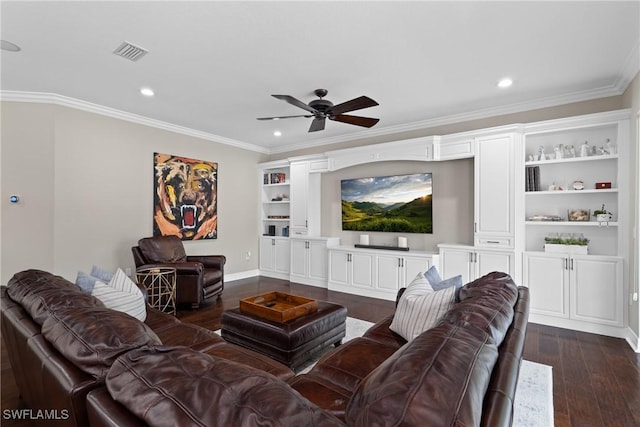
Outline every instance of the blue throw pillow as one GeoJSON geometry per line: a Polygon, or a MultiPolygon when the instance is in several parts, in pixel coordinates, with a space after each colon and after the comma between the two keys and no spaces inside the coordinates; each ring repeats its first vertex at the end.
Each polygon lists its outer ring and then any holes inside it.
{"type": "Polygon", "coordinates": [[[435,266],[431,266],[424,274],[425,277],[429,283],[433,288],[433,284],[441,282],[442,280],[435,266]]]}
{"type": "Polygon", "coordinates": [[[101,268],[94,265],[91,270],[90,275],[96,278],[105,283],[109,283],[113,277],[115,275],[114,274],[106,270],[101,268]]]}
{"type": "Polygon", "coordinates": [[[96,277],[87,274],[83,272],[78,272],[75,283],[82,291],[91,294],[95,285],[96,281],[100,281],[100,279],[96,277]]]}
{"type": "Polygon", "coordinates": [[[461,288],[463,284],[461,275],[456,276],[443,280],[440,276],[435,266],[431,266],[424,274],[425,277],[435,292],[449,287],[454,287],[457,289],[461,288]]]}

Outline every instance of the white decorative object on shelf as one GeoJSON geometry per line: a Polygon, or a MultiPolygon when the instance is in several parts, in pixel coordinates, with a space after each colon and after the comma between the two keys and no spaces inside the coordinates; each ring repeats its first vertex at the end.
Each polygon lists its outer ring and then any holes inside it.
{"type": "Polygon", "coordinates": [[[590,148],[587,141],[586,141],[581,145],[580,150],[580,157],[588,157],[590,154],[590,148]]]}
{"type": "Polygon", "coordinates": [[[398,237],[398,247],[405,248],[406,248],[408,244],[407,239],[406,237],[398,237]]]}
{"type": "Polygon", "coordinates": [[[360,236],[359,240],[360,244],[361,245],[369,245],[369,235],[363,235],[365,234],[361,235],[360,236]]]}

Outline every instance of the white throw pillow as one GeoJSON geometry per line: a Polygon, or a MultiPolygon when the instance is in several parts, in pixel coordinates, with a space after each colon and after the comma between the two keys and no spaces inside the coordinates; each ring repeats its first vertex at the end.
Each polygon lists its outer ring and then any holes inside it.
{"type": "Polygon", "coordinates": [[[124,312],[142,321],[146,320],[146,303],[142,292],[135,283],[132,282],[121,269],[118,269],[108,285],[100,281],[96,281],[93,290],[91,294],[102,301],[105,306],[112,309],[124,312]]]}
{"type": "Polygon", "coordinates": [[[393,331],[397,333],[408,341],[412,340],[423,332],[435,326],[438,322],[451,307],[455,301],[455,294],[456,290],[455,285],[435,292],[423,274],[419,274],[411,283],[400,298],[392,322],[389,327],[393,331]]]}

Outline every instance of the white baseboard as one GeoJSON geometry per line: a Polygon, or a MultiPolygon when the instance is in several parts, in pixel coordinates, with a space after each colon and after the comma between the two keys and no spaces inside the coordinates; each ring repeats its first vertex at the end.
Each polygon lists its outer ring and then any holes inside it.
{"type": "Polygon", "coordinates": [[[627,328],[626,334],[625,338],[627,342],[635,352],[640,354],[640,339],[636,333],[630,328],[627,328]]]}
{"type": "Polygon", "coordinates": [[[225,274],[225,285],[227,285],[229,281],[230,282],[247,278],[254,277],[259,275],[259,270],[255,269],[257,270],[251,270],[237,273],[229,274],[225,274]]]}

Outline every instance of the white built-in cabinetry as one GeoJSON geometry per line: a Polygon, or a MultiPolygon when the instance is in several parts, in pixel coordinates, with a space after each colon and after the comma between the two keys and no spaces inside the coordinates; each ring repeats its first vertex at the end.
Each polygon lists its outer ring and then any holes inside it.
{"type": "Polygon", "coordinates": [[[288,280],[290,271],[290,253],[291,249],[288,237],[270,236],[262,236],[260,239],[260,268],[261,274],[272,277],[288,280]]]}
{"type": "Polygon", "coordinates": [[[407,285],[414,279],[417,274],[425,271],[432,265],[437,262],[437,254],[425,252],[411,251],[404,252],[357,248],[346,246],[329,247],[329,277],[328,288],[331,290],[390,300],[395,300],[398,289],[407,285]]]}
{"type": "Polygon", "coordinates": [[[513,251],[460,245],[451,245],[439,244],[440,254],[440,268],[442,277],[452,277],[461,274],[463,283],[467,283],[493,271],[500,271],[513,275],[515,271],[515,254],[513,251]]]}
{"type": "Polygon", "coordinates": [[[515,133],[508,133],[496,135],[482,136],[475,139],[474,172],[474,245],[480,247],[503,247],[514,248],[515,220],[515,160],[516,144],[521,141],[515,133]]]}
{"type": "Polygon", "coordinates": [[[290,236],[318,235],[320,232],[320,203],[321,175],[314,170],[315,162],[308,160],[292,160],[290,164],[291,178],[291,227],[290,236]]]}
{"type": "Polygon", "coordinates": [[[263,235],[270,235],[270,226],[272,231],[271,235],[276,236],[287,236],[290,225],[290,185],[291,181],[289,164],[286,160],[264,164],[261,170],[261,182],[260,186],[261,192],[261,227],[263,235]]]}
{"type": "Polygon", "coordinates": [[[625,270],[630,236],[627,200],[628,166],[629,110],[622,110],[520,125],[507,126],[449,135],[424,137],[326,152],[322,155],[293,158],[261,165],[261,172],[285,173],[285,182],[262,182],[262,234],[268,233],[270,225],[275,227],[275,236],[261,236],[260,274],[272,275],[339,291],[393,300],[400,287],[406,286],[416,275],[434,265],[439,265],[443,278],[461,274],[466,283],[493,271],[508,272],[519,285],[529,286],[531,292],[530,321],[615,336],[625,336],[628,285],[625,270]],[[474,157],[474,238],[468,242],[444,242],[438,245],[439,254],[412,251],[408,252],[339,246],[336,239],[320,238],[320,173],[366,163],[385,161],[442,161],[474,157]],[[588,254],[571,252],[545,253],[545,236],[571,235],[589,238],[588,254]],[[589,214],[586,221],[568,221],[568,210],[599,210],[603,204],[614,215],[608,223],[599,223],[589,214]],[[531,191],[527,168],[537,168],[535,179],[539,191],[531,191]],[[289,199],[279,197],[288,193],[289,199]]]}
{"type": "Polygon", "coordinates": [[[627,217],[628,207],[625,199],[619,194],[625,194],[628,177],[626,162],[621,162],[627,152],[628,128],[628,112],[610,112],[530,124],[525,127],[523,162],[525,167],[537,168],[536,177],[538,190],[527,188],[524,194],[523,222],[524,226],[523,276],[522,283],[531,289],[531,321],[568,328],[617,336],[622,336],[619,327],[625,324],[624,254],[628,244],[627,217]],[[555,253],[545,252],[545,237],[589,238],[588,254],[576,254],[568,246],[565,252],[555,253]],[[592,213],[603,206],[614,215],[610,222],[600,224],[592,213]],[[587,211],[586,221],[569,221],[570,210],[587,211]]]}
{"type": "Polygon", "coordinates": [[[516,128],[505,128],[496,133],[468,133],[443,137],[443,144],[450,142],[456,145],[458,154],[461,158],[469,153],[474,156],[474,246],[439,244],[441,277],[461,275],[464,283],[471,281],[487,273],[494,271],[503,271],[517,278],[519,270],[515,257],[516,243],[516,188],[521,181],[516,175],[516,161],[515,154],[519,152],[521,138],[516,128]]]}
{"type": "Polygon", "coordinates": [[[327,244],[338,244],[339,239],[318,236],[320,225],[320,176],[318,172],[326,168],[326,161],[315,156],[304,157],[264,163],[260,165],[262,205],[259,269],[262,275],[318,286],[327,287],[327,244]]]}
{"type": "Polygon", "coordinates": [[[339,244],[339,238],[292,236],[290,240],[291,248],[291,259],[290,280],[294,282],[321,287],[327,287],[328,271],[328,245],[335,245],[339,244]]]}
{"type": "Polygon", "coordinates": [[[524,257],[524,281],[531,290],[530,312],[534,321],[573,329],[588,330],[593,332],[608,333],[600,325],[623,326],[623,294],[622,259],[618,257],[602,256],[577,255],[537,252],[525,252],[524,257]],[[584,323],[588,322],[591,326],[584,323]]]}

